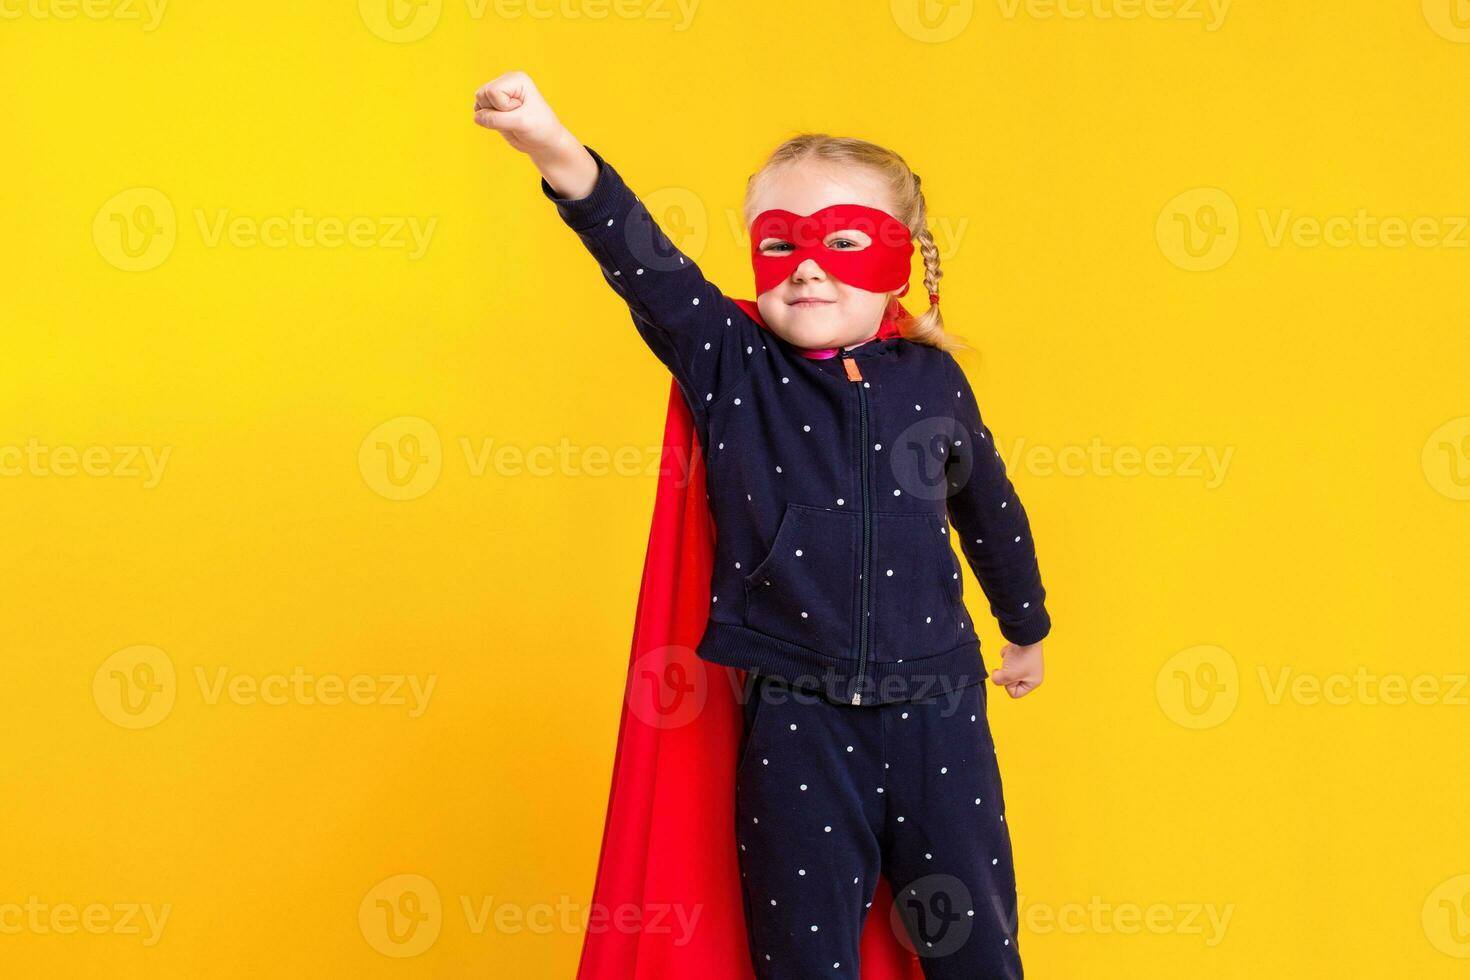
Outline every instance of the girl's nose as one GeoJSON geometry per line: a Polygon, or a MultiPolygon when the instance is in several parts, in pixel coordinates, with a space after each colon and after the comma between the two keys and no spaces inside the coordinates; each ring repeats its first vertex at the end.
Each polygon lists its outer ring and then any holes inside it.
{"type": "Polygon", "coordinates": [[[794,280],[800,282],[811,280],[825,280],[825,272],[815,260],[809,258],[802,261],[793,271],[792,275],[794,280]]]}

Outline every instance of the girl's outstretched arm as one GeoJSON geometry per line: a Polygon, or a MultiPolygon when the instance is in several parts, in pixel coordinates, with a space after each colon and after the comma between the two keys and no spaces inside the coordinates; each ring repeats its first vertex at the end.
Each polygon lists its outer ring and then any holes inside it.
{"type": "Polygon", "coordinates": [[[566,224],[576,232],[599,265],[606,281],[629,307],[636,328],[655,355],[670,369],[697,419],[743,381],[751,357],[768,341],[763,330],[703,275],[695,263],[674,245],[618,172],[594,150],[581,143],[557,118],[525,73],[513,71],[481,86],[475,101],[477,123],[500,132],[511,146],[527,154],[542,174],[541,189],[566,224]]]}

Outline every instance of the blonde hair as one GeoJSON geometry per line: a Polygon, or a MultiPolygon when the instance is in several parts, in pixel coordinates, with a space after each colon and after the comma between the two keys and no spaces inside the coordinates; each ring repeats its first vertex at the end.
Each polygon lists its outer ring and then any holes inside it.
{"type": "MultiPolygon", "coordinates": [[[[831,136],[823,133],[806,133],[787,139],[775,148],[760,169],[749,178],[742,210],[747,229],[754,220],[753,205],[760,187],[782,169],[807,160],[844,166],[865,168],[887,189],[894,204],[893,215],[907,226],[923,259],[925,290],[936,295],[942,274],[938,250],[927,224],[927,211],[920,178],[896,152],[863,139],[831,136]]],[[[938,304],[931,304],[919,316],[899,318],[898,326],[903,339],[949,351],[970,346],[962,338],[946,332],[938,304]]]]}

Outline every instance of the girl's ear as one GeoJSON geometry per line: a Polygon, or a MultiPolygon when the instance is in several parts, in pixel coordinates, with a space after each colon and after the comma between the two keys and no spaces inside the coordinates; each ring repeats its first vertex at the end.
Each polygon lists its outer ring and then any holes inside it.
{"type": "Polygon", "coordinates": [[[905,283],[900,290],[892,294],[892,298],[896,298],[905,296],[909,289],[909,284],[905,283]]]}

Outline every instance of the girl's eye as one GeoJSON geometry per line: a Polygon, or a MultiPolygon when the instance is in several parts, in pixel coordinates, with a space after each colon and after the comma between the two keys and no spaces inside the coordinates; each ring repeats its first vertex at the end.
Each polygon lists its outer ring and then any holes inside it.
{"type": "MultiPolygon", "coordinates": [[[[844,237],[839,237],[825,243],[826,247],[839,251],[860,250],[867,247],[867,242],[844,237]]],[[[794,250],[794,245],[788,241],[774,240],[761,246],[761,254],[785,254],[794,250]]]]}

